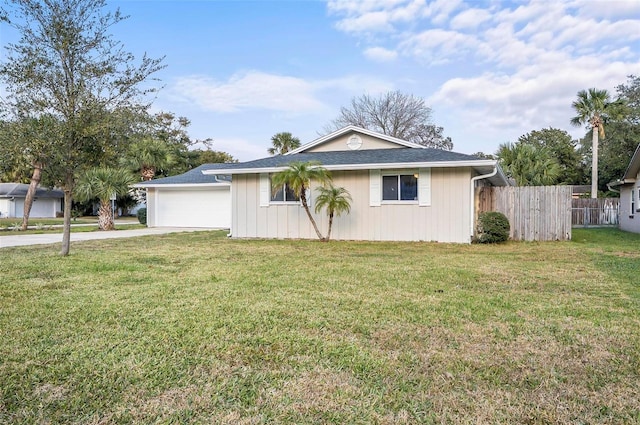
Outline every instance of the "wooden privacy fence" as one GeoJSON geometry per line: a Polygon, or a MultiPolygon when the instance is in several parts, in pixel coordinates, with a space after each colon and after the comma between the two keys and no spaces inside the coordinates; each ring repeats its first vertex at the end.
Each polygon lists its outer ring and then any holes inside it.
{"type": "Polygon", "coordinates": [[[476,206],[478,213],[489,211],[497,211],[502,213],[508,218],[510,225],[510,236],[512,240],[529,241],[539,241],[570,240],[572,225],[572,186],[527,186],[525,187],[484,187],[476,188],[476,206]]]}
{"type": "Polygon", "coordinates": [[[605,226],[618,224],[619,206],[619,198],[599,198],[597,199],[585,198],[572,199],[572,222],[574,226],[605,226]]]}

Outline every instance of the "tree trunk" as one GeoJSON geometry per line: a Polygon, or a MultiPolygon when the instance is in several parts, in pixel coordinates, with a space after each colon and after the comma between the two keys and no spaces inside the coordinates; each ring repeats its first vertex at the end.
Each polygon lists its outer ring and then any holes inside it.
{"type": "Polygon", "coordinates": [[[310,221],[311,222],[318,237],[321,241],[324,241],[324,238],[320,232],[314,219],[309,210],[305,192],[306,188],[303,187],[300,195],[300,199],[303,207],[310,221]]]}
{"type": "Polygon", "coordinates": [[[114,230],[114,224],[110,199],[105,201],[100,201],[100,206],[98,219],[99,229],[102,230],[114,230]]]}
{"type": "Polygon", "coordinates": [[[147,166],[143,166],[141,169],[141,176],[144,182],[145,181],[149,181],[153,179],[155,175],[156,170],[155,167],[147,166]]]}
{"type": "Polygon", "coordinates": [[[64,193],[64,218],[63,233],[62,244],[61,248],[60,255],[65,256],[69,255],[70,247],[70,235],[71,215],[72,205],[73,175],[67,175],[65,185],[63,189],[64,193]]]}
{"type": "Polygon", "coordinates": [[[591,198],[598,198],[598,148],[599,148],[598,144],[599,142],[598,135],[600,128],[592,126],[592,171],[591,194],[591,198]]]}
{"type": "Polygon", "coordinates": [[[330,239],[330,237],[332,228],[332,224],[334,216],[334,214],[332,210],[329,214],[328,232],[326,237],[325,240],[327,243],[330,239]]]}
{"type": "Polygon", "coordinates": [[[42,164],[37,163],[33,164],[34,168],[29,187],[24,202],[23,219],[21,227],[21,230],[27,230],[28,226],[29,218],[35,196],[37,188],[41,180],[42,168],[42,164]]]}

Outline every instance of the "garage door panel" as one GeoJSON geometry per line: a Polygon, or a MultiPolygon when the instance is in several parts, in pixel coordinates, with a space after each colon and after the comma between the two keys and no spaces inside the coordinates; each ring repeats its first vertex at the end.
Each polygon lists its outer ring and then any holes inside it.
{"type": "Polygon", "coordinates": [[[230,228],[231,220],[231,203],[229,186],[222,189],[218,188],[198,189],[163,189],[157,191],[157,209],[156,226],[163,227],[194,227],[217,228],[230,228]]]}

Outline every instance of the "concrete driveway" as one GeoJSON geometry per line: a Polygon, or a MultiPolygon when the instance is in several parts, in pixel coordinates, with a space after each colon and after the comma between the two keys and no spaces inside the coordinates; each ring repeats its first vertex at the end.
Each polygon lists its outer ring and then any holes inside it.
{"type": "MultiPolygon", "coordinates": [[[[214,229],[202,228],[194,228],[165,227],[161,228],[148,228],[125,230],[103,231],[85,232],[71,233],[71,242],[103,239],[126,238],[150,235],[155,235],[179,232],[209,231],[214,229]]],[[[53,244],[62,242],[62,233],[34,234],[21,235],[19,232],[11,232],[7,234],[0,236],[0,248],[45,244],[53,244]]]]}

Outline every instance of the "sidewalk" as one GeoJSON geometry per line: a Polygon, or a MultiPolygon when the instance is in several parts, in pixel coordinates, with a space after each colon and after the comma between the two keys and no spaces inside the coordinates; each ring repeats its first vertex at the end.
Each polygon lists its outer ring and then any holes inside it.
{"type": "MultiPolygon", "coordinates": [[[[163,228],[143,228],[126,230],[103,231],[71,233],[71,242],[103,239],[126,238],[150,235],[156,235],[179,232],[210,231],[215,229],[203,228],[161,227],[163,228]]],[[[35,234],[23,235],[12,233],[0,236],[0,248],[46,244],[62,243],[62,233],[35,234]]]]}

